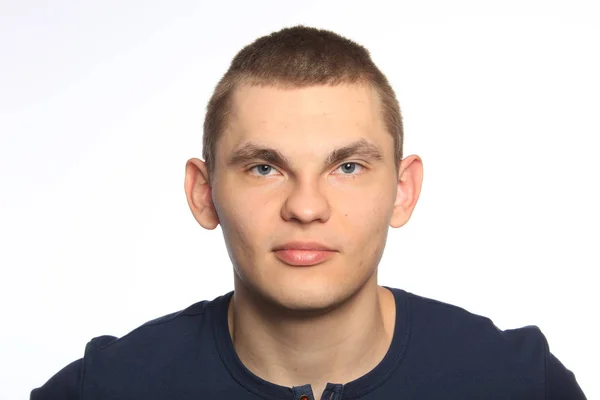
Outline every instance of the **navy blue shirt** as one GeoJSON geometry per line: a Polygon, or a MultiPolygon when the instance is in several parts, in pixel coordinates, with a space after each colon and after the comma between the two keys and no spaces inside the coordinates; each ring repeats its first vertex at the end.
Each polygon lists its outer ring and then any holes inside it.
{"type": "Polygon", "coordinates": [[[330,400],[434,399],[529,399],[585,399],[572,372],[567,369],[550,353],[546,339],[536,326],[501,331],[487,318],[470,313],[458,307],[412,294],[400,289],[388,288],[393,292],[396,302],[396,318],[393,340],[383,360],[370,372],[354,381],[328,383],[324,393],[313,395],[310,385],[301,383],[294,387],[285,387],[265,381],[246,368],[237,356],[229,333],[227,311],[233,291],[210,301],[201,301],[183,310],[148,322],[122,337],[102,336],[93,339],[86,345],[84,357],[66,366],[42,386],[31,392],[30,400],[197,400],[201,399],[296,400],[330,400]]]}

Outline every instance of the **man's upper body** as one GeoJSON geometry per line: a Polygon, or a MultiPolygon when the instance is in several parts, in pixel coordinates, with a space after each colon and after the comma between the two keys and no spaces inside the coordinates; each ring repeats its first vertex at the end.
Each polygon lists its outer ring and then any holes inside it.
{"type": "Polygon", "coordinates": [[[452,399],[541,399],[585,399],[574,377],[550,352],[545,338],[537,327],[530,326],[518,329],[501,331],[487,318],[472,314],[458,307],[418,296],[399,289],[388,288],[394,295],[396,309],[392,341],[382,360],[369,372],[347,383],[328,379],[323,394],[312,393],[309,382],[299,382],[291,387],[278,385],[264,380],[249,370],[237,356],[228,325],[228,311],[233,292],[209,301],[199,302],[181,311],[150,321],[122,337],[100,336],[89,342],[83,358],[72,363],[31,394],[31,400],[114,400],[121,399],[138,400],[237,399],[302,400],[304,395],[311,400],[452,399]]]}
{"type": "Polygon", "coordinates": [[[411,398],[504,399],[583,398],[572,375],[549,353],[547,342],[536,327],[500,332],[490,321],[454,307],[378,286],[377,274],[389,227],[398,228],[408,223],[419,197],[423,178],[422,160],[417,155],[403,156],[403,121],[394,91],[365,48],[330,31],[295,26],[258,39],[238,52],[210,99],[205,118],[203,142],[204,161],[194,158],[187,161],[184,187],[189,206],[196,221],[205,229],[221,228],[234,273],[234,295],[199,303],[184,311],[147,324],[118,340],[103,336],[89,343],[83,359],[72,364],[32,395],[33,399],[86,399],[313,399],[312,392],[318,400],[411,398]]]}

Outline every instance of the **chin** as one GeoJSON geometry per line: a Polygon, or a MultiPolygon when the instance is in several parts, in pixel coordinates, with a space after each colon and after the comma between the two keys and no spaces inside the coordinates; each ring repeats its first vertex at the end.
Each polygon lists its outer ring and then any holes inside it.
{"type": "Polygon", "coordinates": [[[353,290],[340,285],[340,281],[336,279],[323,279],[307,279],[301,282],[295,281],[279,282],[275,280],[269,283],[268,287],[263,287],[261,291],[265,294],[269,301],[277,308],[283,309],[294,314],[318,315],[329,311],[345,301],[353,295],[353,290]]]}
{"type": "Polygon", "coordinates": [[[328,312],[332,309],[340,302],[335,299],[320,297],[312,297],[312,298],[297,296],[289,296],[289,295],[282,298],[276,298],[274,300],[279,308],[284,310],[297,316],[305,315],[306,316],[314,316],[324,314],[328,312]]]}
{"type": "Polygon", "coordinates": [[[291,266],[283,264],[279,261],[270,259],[252,263],[250,265],[263,265],[262,271],[243,267],[238,270],[239,283],[243,284],[247,291],[257,296],[276,309],[297,313],[317,314],[329,311],[344,303],[354,296],[367,282],[374,272],[361,269],[359,265],[350,265],[341,260],[330,260],[314,266],[291,266]]]}

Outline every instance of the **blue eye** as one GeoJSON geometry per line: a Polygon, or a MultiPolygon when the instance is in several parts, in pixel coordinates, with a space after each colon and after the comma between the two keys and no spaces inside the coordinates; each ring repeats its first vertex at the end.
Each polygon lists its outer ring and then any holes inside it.
{"type": "Polygon", "coordinates": [[[359,168],[364,168],[363,166],[357,163],[353,162],[348,162],[341,165],[340,165],[339,169],[340,169],[344,172],[343,175],[350,175],[354,173],[356,169],[357,165],[359,168]]]}
{"type": "Polygon", "coordinates": [[[274,168],[266,164],[260,164],[262,165],[257,165],[249,169],[251,170],[250,171],[257,169],[259,175],[262,176],[268,176],[269,172],[274,168]]]}
{"type": "Polygon", "coordinates": [[[353,173],[356,168],[357,164],[355,163],[344,163],[346,164],[342,164],[340,167],[344,172],[353,173]],[[349,167],[350,168],[345,168],[345,167],[349,167]]]}
{"type": "MultiPolygon", "coordinates": [[[[342,170],[342,175],[357,175],[356,168],[365,168],[361,164],[354,162],[348,162],[339,166],[337,170],[342,170]]],[[[259,176],[266,177],[270,175],[270,172],[276,171],[273,167],[267,164],[260,164],[252,167],[247,170],[251,172],[256,170],[255,176],[259,176]]]]}

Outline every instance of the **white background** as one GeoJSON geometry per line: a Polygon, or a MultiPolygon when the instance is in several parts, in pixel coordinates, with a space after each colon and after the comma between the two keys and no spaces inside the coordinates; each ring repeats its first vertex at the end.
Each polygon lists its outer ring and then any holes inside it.
{"type": "Polygon", "coordinates": [[[211,299],[232,289],[232,271],[220,230],[206,232],[195,222],[187,205],[183,188],[185,160],[201,156],[201,136],[206,101],[236,52],[257,37],[299,23],[333,30],[366,46],[395,89],[405,117],[406,155],[417,153],[424,159],[425,178],[421,199],[408,226],[391,230],[380,273],[380,283],[448,302],[492,319],[502,329],[537,324],[547,337],[552,352],[574,373],[589,398],[600,398],[598,379],[598,331],[599,203],[600,16],[593,3],[542,2],[424,1],[389,2],[373,1],[256,1],[220,2],[164,1],[40,2],[0,1],[0,144],[0,399],[23,399],[65,365],[82,356],[86,341],[103,334],[121,336],[145,322],[204,299],[211,299]]]}

